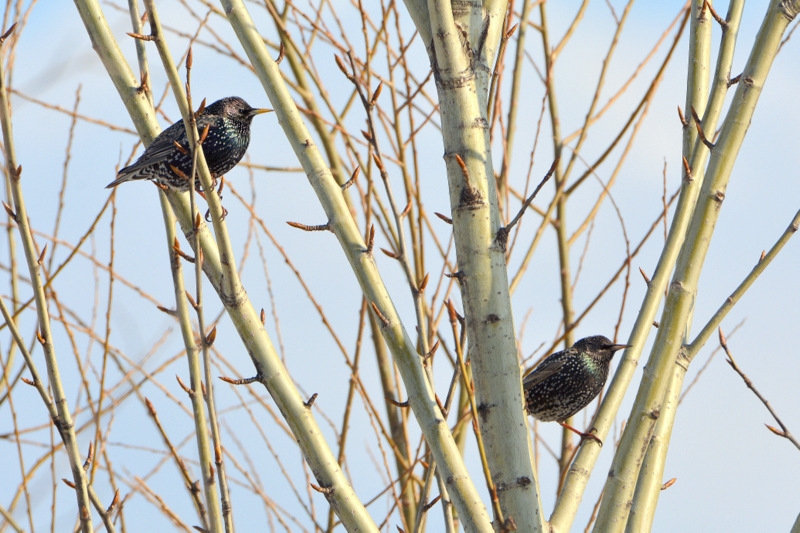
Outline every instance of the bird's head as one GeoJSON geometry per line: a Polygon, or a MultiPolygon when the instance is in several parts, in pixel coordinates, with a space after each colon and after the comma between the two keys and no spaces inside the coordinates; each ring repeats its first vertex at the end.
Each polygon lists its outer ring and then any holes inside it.
{"type": "Polygon", "coordinates": [[[586,352],[604,359],[610,360],[616,351],[629,347],[629,345],[623,344],[616,344],[605,336],[599,335],[580,339],[572,347],[582,352],[586,352]]]}
{"type": "Polygon", "coordinates": [[[263,109],[253,108],[240,97],[233,96],[224,98],[217,101],[206,107],[201,113],[205,115],[220,115],[235,120],[243,121],[250,123],[253,117],[259,114],[271,112],[271,109],[263,109]]]}

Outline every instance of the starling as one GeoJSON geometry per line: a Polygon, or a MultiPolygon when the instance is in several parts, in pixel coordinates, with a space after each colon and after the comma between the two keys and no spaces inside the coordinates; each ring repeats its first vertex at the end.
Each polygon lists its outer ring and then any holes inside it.
{"type": "Polygon", "coordinates": [[[622,344],[615,344],[605,336],[593,336],[579,340],[570,348],[553,354],[544,359],[536,368],[524,377],[523,384],[526,407],[529,414],[542,421],[557,421],[563,426],[581,435],[600,441],[593,435],[578,431],[563,422],[585,407],[601,392],[608,376],[609,366],[615,352],[629,346],[622,344]]]}
{"type": "MultiPolygon", "coordinates": [[[[217,101],[203,109],[196,118],[197,132],[202,136],[207,126],[208,132],[202,144],[203,152],[213,180],[229,172],[244,156],[250,141],[250,126],[254,116],[272,110],[251,108],[244,100],[238,97],[228,97],[217,101]]],[[[182,119],[161,132],[147,148],[138,160],[133,164],[120,170],[115,180],[105,188],[111,188],[129,180],[148,179],[178,191],[185,191],[189,189],[188,177],[191,173],[192,161],[191,151],[182,119]]],[[[201,190],[199,178],[195,175],[195,189],[201,190]]]]}

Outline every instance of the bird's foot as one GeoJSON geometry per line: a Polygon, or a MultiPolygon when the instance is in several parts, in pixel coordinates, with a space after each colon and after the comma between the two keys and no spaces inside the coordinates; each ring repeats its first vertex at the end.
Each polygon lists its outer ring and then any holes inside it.
{"type": "MultiPolygon", "coordinates": [[[[571,426],[562,422],[558,422],[561,426],[577,434],[581,437],[582,441],[585,440],[595,440],[602,448],[603,442],[597,436],[590,432],[582,432],[571,426]]],[[[594,430],[594,428],[591,429],[594,430]]]]}
{"type": "MultiPolygon", "coordinates": [[[[227,217],[228,211],[224,206],[221,206],[222,210],[222,213],[221,220],[223,220],[227,217]]],[[[207,210],[205,214],[205,218],[207,222],[211,222],[210,210],[207,210]]]]}

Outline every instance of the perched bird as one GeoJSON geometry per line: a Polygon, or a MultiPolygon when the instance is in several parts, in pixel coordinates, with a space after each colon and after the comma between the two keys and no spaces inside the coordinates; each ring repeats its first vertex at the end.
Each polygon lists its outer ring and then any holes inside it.
{"type": "MultiPolygon", "coordinates": [[[[228,97],[217,101],[203,109],[196,118],[197,130],[202,139],[204,130],[208,125],[208,132],[202,144],[203,151],[211,176],[215,179],[227,173],[243,158],[250,141],[250,126],[254,116],[271,111],[267,109],[253,109],[240,97],[228,97]]],[[[175,190],[184,191],[189,189],[188,177],[191,173],[192,163],[192,156],[183,120],[180,120],[161,132],[147,148],[137,161],[131,165],[120,170],[115,180],[105,188],[111,188],[129,180],[149,179],[175,190]],[[180,172],[176,173],[172,167],[177,168],[180,172]]],[[[195,175],[195,189],[201,190],[199,178],[195,175]]]]}
{"type": "Polygon", "coordinates": [[[598,335],[581,339],[570,348],[548,356],[532,371],[523,378],[523,385],[526,407],[529,414],[542,421],[557,421],[563,426],[579,434],[584,438],[592,438],[603,444],[600,440],[592,434],[581,432],[563,422],[585,407],[601,392],[608,377],[610,363],[615,352],[629,346],[622,344],[615,344],[606,337],[598,335]]]}

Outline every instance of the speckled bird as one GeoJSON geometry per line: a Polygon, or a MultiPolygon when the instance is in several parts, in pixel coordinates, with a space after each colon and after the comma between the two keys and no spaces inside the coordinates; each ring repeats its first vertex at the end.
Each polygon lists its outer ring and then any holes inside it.
{"type": "MultiPolygon", "coordinates": [[[[217,101],[203,109],[196,119],[198,132],[202,137],[204,129],[208,126],[208,133],[202,144],[203,152],[213,179],[215,179],[227,173],[243,158],[250,141],[250,127],[253,117],[272,110],[252,108],[240,97],[228,97],[217,101]]],[[[186,176],[191,175],[192,159],[183,119],[161,132],[147,148],[135,163],[120,170],[115,180],[106,187],[111,188],[130,180],[149,179],[175,190],[184,191],[190,189],[186,176]],[[183,176],[175,172],[172,167],[179,169],[183,176]],[[183,149],[176,147],[177,142],[183,149]]],[[[199,178],[195,175],[195,189],[201,190],[199,178]]]]}
{"type": "Polygon", "coordinates": [[[563,426],[585,437],[596,437],[579,431],[563,423],[569,418],[589,404],[601,392],[608,377],[610,363],[615,352],[629,346],[622,344],[615,344],[606,337],[598,335],[581,339],[570,348],[548,356],[532,371],[524,377],[523,384],[527,413],[542,421],[557,421],[563,426]]]}

